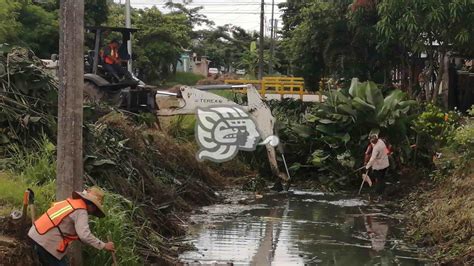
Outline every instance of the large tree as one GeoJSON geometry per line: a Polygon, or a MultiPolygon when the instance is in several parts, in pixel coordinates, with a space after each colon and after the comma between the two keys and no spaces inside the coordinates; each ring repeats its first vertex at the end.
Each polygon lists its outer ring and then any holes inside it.
{"type": "Polygon", "coordinates": [[[18,32],[21,28],[21,24],[17,20],[21,6],[18,2],[12,1],[0,0],[0,43],[10,42],[18,37],[18,32]]]}
{"type": "Polygon", "coordinates": [[[169,74],[170,66],[176,66],[182,52],[190,46],[192,27],[186,15],[182,13],[176,13],[164,14],[155,7],[138,11],[138,18],[135,25],[141,30],[136,33],[137,45],[135,50],[138,56],[137,65],[149,81],[165,78],[169,74]]]}
{"type": "Polygon", "coordinates": [[[358,75],[366,72],[354,67],[354,62],[357,62],[357,55],[351,46],[352,37],[349,30],[347,14],[350,1],[346,0],[341,0],[329,2],[317,1],[309,1],[293,0],[284,5],[280,6],[284,9],[283,24],[283,43],[291,65],[291,72],[304,77],[307,84],[311,88],[315,88],[320,78],[331,73],[336,76],[340,77],[358,75]]]}
{"type": "MultiPolygon", "coordinates": [[[[59,6],[59,0],[52,0],[39,2],[18,0],[0,0],[0,43],[6,42],[15,45],[19,45],[27,47],[31,49],[41,58],[47,58],[54,53],[58,53],[59,33],[59,26],[58,22],[59,18],[58,12],[59,6]]],[[[107,4],[107,0],[85,0],[85,19],[86,25],[100,25],[106,21],[108,12],[107,4]]]]}
{"type": "Polygon", "coordinates": [[[240,67],[240,64],[245,54],[249,51],[251,42],[256,40],[256,35],[253,33],[249,33],[239,27],[231,25],[226,25],[222,26],[219,26],[213,29],[197,31],[195,41],[192,49],[199,54],[208,56],[211,61],[211,65],[214,67],[223,67],[228,70],[232,67],[233,68],[240,67]]]}
{"type": "Polygon", "coordinates": [[[344,78],[349,79],[355,76],[363,80],[369,79],[384,82],[388,77],[388,70],[387,57],[391,54],[384,51],[377,50],[377,36],[375,26],[378,20],[375,1],[368,0],[364,1],[339,0],[333,1],[290,0],[279,6],[284,10],[283,21],[284,25],[282,30],[283,46],[289,59],[291,72],[296,75],[303,76],[307,84],[311,89],[317,87],[319,79],[323,77],[344,78]]]}
{"type": "MultiPolygon", "coordinates": [[[[436,61],[439,59],[437,78],[435,87],[431,94],[427,94],[428,99],[434,102],[438,97],[439,88],[446,76],[446,62],[445,57],[448,52],[474,53],[474,1],[470,0],[419,0],[415,1],[407,0],[383,0],[378,6],[378,10],[380,18],[377,24],[377,28],[379,35],[379,42],[381,47],[387,46],[397,42],[402,46],[405,51],[412,54],[418,54],[422,52],[426,52],[431,62],[430,64],[433,72],[436,61]]],[[[447,90],[447,85],[442,87],[447,90]]]]}

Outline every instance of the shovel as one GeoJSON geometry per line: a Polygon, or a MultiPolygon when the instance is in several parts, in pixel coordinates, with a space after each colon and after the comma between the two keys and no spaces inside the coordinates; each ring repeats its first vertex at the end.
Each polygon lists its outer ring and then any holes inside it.
{"type": "Polygon", "coordinates": [[[35,205],[34,201],[35,199],[35,195],[33,191],[29,188],[28,189],[28,209],[29,209],[32,223],[34,223],[36,219],[35,205]]]}

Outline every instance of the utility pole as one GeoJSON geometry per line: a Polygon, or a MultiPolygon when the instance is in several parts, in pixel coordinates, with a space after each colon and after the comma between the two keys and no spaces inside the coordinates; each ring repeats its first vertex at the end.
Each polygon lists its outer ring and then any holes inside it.
{"type": "MultiPolygon", "coordinates": [[[[131,11],[130,0],[126,0],[125,7],[125,13],[126,11],[125,17],[126,15],[126,20],[125,22],[126,28],[131,28],[131,11]]],[[[130,32],[130,38],[127,43],[127,49],[130,56],[129,60],[128,61],[128,65],[127,67],[129,72],[132,73],[133,73],[132,66],[132,35],[130,32]]]]}
{"type": "Polygon", "coordinates": [[[261,4],[260,21],[260,31],[259,50],[259,67],[258,78],[260,81],[263,77],[263,70],[264,64],[263,60],[264,54],[264,0],[261,0],[261,4]]]}
{"type": "Polygon", "coordinates": [[[273,61],[274,43],[274,5],[274,0],[272,0],[272,5],[271,24],[271,29],[270,36],[271,40],[270,47],[270,52],[269,69],[269,74],[272,75],[273,73],[273,61]]]}
{"type": "MultiPolygon", "coordinates": [[[[83,100],[84,78],[83,44],[84,42],[84,0],[60,0],[60,7],[59,51],[59,81],[58,106],[57,160],[56,195],[57,200],[63,200],[72,195],[72,192],[76,190],[81,191],[83,184],[83,157],[82,150],[83,100]]],[[[72,245],[70,252],[70,264],[74,266],[82,265],[82,260],[80,244],[72,245]]]]}

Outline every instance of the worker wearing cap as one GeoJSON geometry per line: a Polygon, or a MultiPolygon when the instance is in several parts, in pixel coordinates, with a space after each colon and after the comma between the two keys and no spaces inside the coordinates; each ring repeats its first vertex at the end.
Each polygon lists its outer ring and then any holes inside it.
{"type": "Polygon", "coordinates": [[[370,176],[375,179],[376,192],[381,194],[384,190],[385,186],[385,180],[384,180],[387,169],[389,166],[389,161],[387,153],[387,149],[386,145],[383,140],[379,139],[378,134],[376,133],[369,133],[369,139],[372,145],[372,149],[370,158],[366,165],[366,170],[372,169],[370,176]]]}
{"type": "Polygon", "coordinates": [[[114,251],[114,243],[110,242],[104,243],[93,235],[90,230],[88,220],[90,214],[101,218],[106,216],[102,206],[104,196],[104,192],[98,187],[92,187],[82,192],[73,192],[72,198],[67,198],[66,200],[54,203],[52,207],[45,212],[41,217],[34,222],[27,235],[34,241],[34,248],[39,257],[41,264],[50,266],[55,265],[68,265],[65,257],[67,248],[71,241],[78,240],[100,250],[114,251]]]}

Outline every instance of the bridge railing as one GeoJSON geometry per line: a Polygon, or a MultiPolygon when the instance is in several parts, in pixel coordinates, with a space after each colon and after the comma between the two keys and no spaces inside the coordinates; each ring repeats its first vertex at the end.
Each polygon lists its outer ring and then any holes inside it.
{"type": "MultiPolygon", "coordinates": [[[[303,78],[287,77],[265,77],[261,80],[225,80],[225,84],[254,84],[258,89],[263,98],[267,94],[291,95],[299,95],[302,100],[304,94],[308,94],[304,87],[304,83],[303,78]]],[[[240,92],[245,93],[246,91],[245,89],[241,89],[240,92]]]]}

